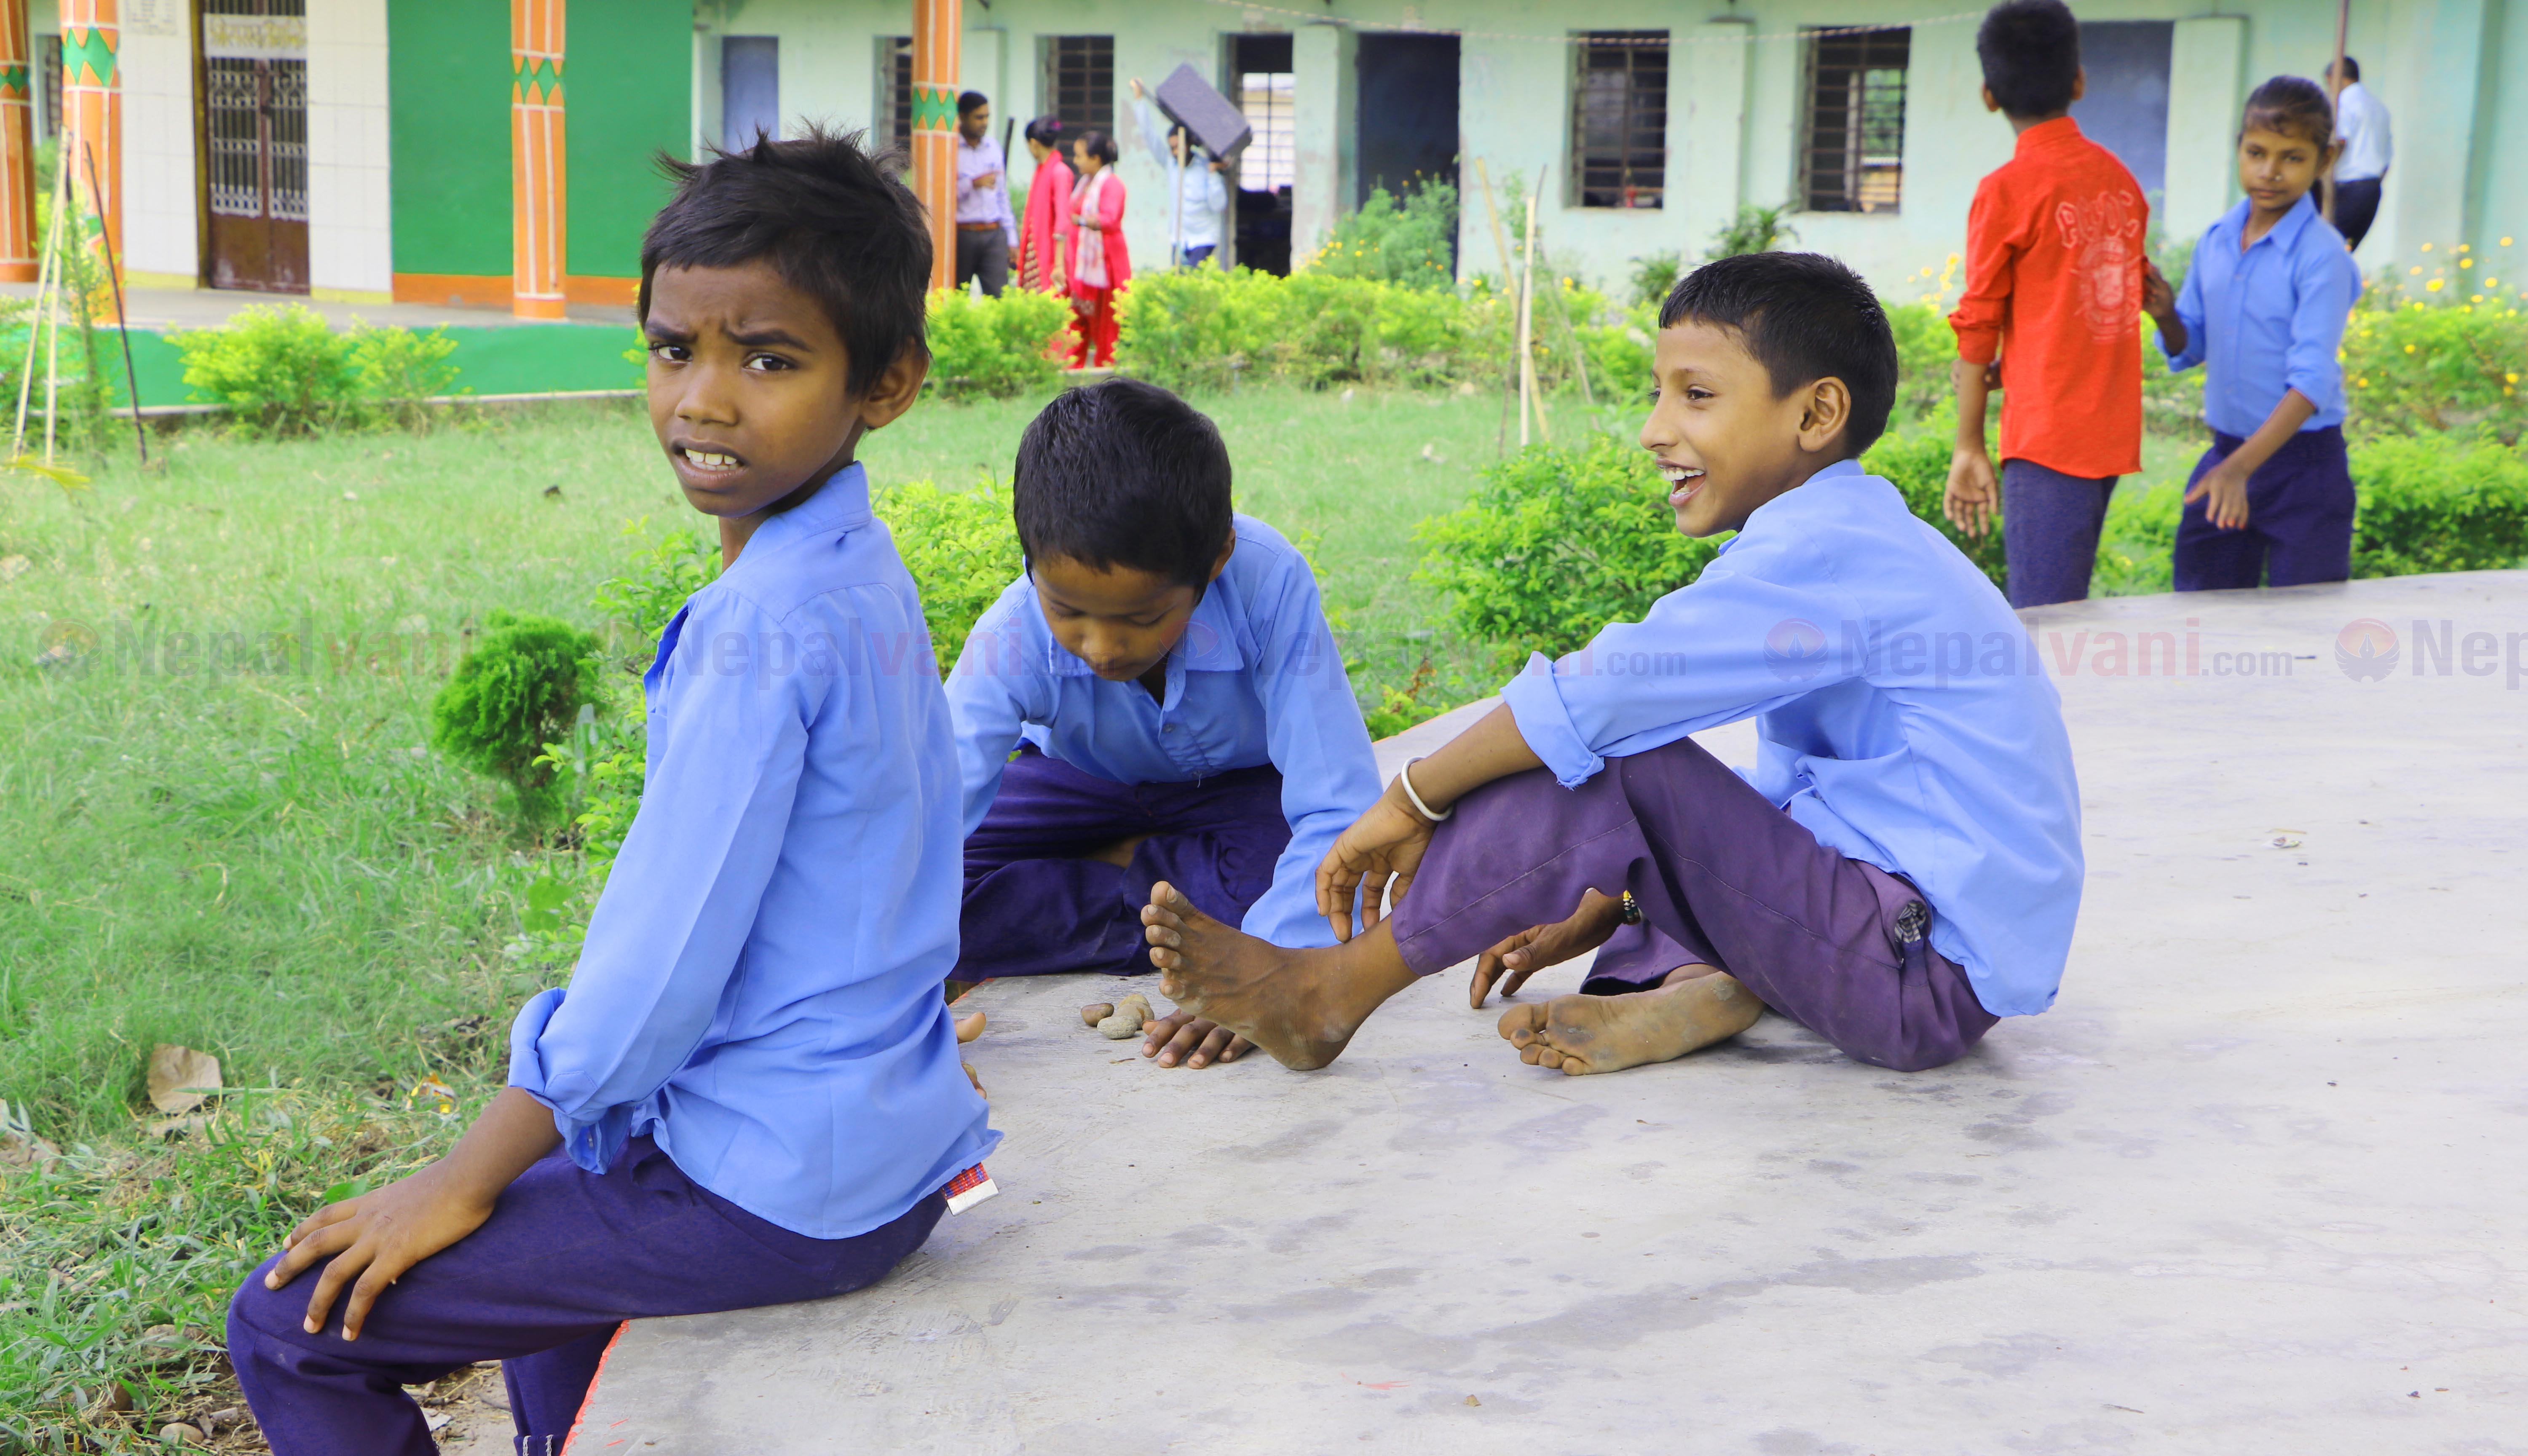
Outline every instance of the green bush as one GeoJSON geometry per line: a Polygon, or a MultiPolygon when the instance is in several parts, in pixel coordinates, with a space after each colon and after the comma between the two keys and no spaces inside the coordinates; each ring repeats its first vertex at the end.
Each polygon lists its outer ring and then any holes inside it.
{"type": "Polygon", "coordinates": [[[420,400],[449,391],[457,371],[446,361],[456,345],[438,329],[420,337],[400,328],[359,325],[342,334],[306,305],[247,305],[219,327],[169,334],[168,340],[182,355],[184,381],[196,399],[228,405],[235,426],[250,434],[297,435],[332,426],[358,425],[383,416],[417,422],[420,400]]]}
{"type": "Polygon", "coordinates": [[[572,733],[584,707],[593,707],[598,691],[597,662],[602,645],[597,637],[554,618],[496,611],[431,705],[431,743],[443,755],[477,772],[505,781],[515,791],[519,816],[529,827],[549,822],[559,807],[554,767],[547,746],[572,733]]]}
{"type": "Polygon", "coordinates": [[[889,527],[897,549],[917,583],[934,654],[943,673],[954,663],[974,624],[1023,569],[1023,557],[1012,515],[1010,489],[989,482],[962,491],[944,491],[929,481],[916,481],[877,492],[872,506],[889,527]]]}
{"type": "Polygon", "coordinates": [[[1788,203],[1773,208],[1742,203],[1734,219],[1716,232],[1704,257],[1711,260],[1773,250],[1779,243],[1796,240],[1798,233],[1783,221],[1793,209],[1788,203]]]}
{"type": "Polygon", "coordinates": [[[2522,318],[2517,289],[2495,279],[2473,280],[2449,286],[2446,278],[2434,278],[2413,293],[2393,283],[2370,291],[2354,309],[2345,332],[2343,349],[2348,431],[2358,439],[2447,431],[2469,435],[2485,429],[2506,443],[2516,443],[2528,430],[2528,403],[2518,388],[2528,371],[2528,318],[2522,318]]]}
{"type": "Polygon", "coordinates": [[[2350,455],[2358,501],[2355,529],[2353,576],[2363,578],[2432,572],[2509,568],[2528,558],[2528,463],[2518,448],[2489,438],[2466,441],[2441,435],[2379,439],[2356,445],[2350,455]]]}
{"type": "Polygon", "coordinates": [[[1672,289],[1683,268],[1682,255],[1674,250],[1635,258],[1630,281],[1633,304],[1647,306],[1656,311],[1672,289]]]}
{"type": "Polygon", "coordinates": [[[1455,287],[1454,248],[1458,227],[1458,195],[1454,185],[1435,179],[1408,184],[1400,197],[1377,186],[1359,209],[1343,217],[1325,244],[1301,263],[1295,273],[1382,282],[1415,289],[1446,290],[1455,287]]]}
{"type": "Polygon", "coordinates": [[[1051,387],[1061,367],[1062,338],[1072,314],[1068,303],[1053,294],[1013,286],[997,297],[976,297],[960,290],[941,290],[928,295],[926,329],[932,359],[929,380],[947,397],[974,395],[1006,397],[1051,387]]]}
{"type": "Polygon", "coordinates": [[[1498,380],[1508,366],[1510,308],[1480,286],[1462,294],[1321,273],[1300,273],[1285,279],[1241,269],[1235,273],[1183,269],[1144,277],[1122,296],[1118,363],[1126,372],[1177,389],[1222,389],[1243,380],[1278,379],[1317,388],[1343,383],[1436,384],[1468,379],[1498,380]]]}
{"type": "Polygon", "coordinates": [[[1668,490],[1647,451],[1610,436],[1594,434],[1575,443],[1538,444],[1483,470],[1471,500],[1458,510],[1421,522],[1415,536],[1427,550],[1414,579],[1448,596],[1451,621],[1460,633],[1509,649],[1558,654],[1580,647],[1611,620],[1639,620],[1658,598],[1693,580],[1716,552],[1718,542],[1681,536],[1666,500],[1668,490]]]}
{"type": "Polygon", "coordinates": [[[2169,483],[2145,488],[2137,482],[2127,482],[2119,487],[2111,499],[2093,570],[2091,596],[2102,597],[2155,594],[2173,591],[2173,546],[2183,508],[2183,487],[2169,483]]]}
{"type": "Polygon", "coordinates": [[[1951,363],[1959,357],[1956,335],[1936,298],[1927,297],[1909,303],[1883,305],[1897,345],[1899,363],[1898,411],[1905,417],[1921,419],[1952,396],[1951,363]]]}

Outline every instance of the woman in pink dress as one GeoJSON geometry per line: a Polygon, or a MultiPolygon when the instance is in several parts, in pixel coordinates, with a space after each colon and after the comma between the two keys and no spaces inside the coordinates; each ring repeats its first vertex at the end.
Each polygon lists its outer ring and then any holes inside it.
{"type": "Polygon", "coordinates": [[[1112,366],[1118,335],[1115,300],[1131,280],[1130,255],[1123,229],[1127,189],[1113,167],[1119,153],[1112,138],[1104,131],[1088,130],[1071,144],[1076,175],[1070,209],[1077,226],[1068,277],[1080,338],[1074,350],[1075,367],[1112,366]]]}
{"type": "Polygon", "coordinates": [[[1021,287],[1068,296],[1068,262],[1077,229],[1070,201],[1076,175],[1064,160],[1060,119],[1047,115],[1028,123],[1024,139],[1037,166],[1027,193],[1014,267],[1021,287]]]}

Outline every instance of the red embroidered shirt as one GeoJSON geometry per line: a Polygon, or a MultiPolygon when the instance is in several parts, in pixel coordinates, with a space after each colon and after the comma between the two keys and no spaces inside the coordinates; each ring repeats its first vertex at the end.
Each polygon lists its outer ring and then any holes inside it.
{"type": "Polygon", "coordinates": [[[2014,159],[1981,180],[1968,224],[1965,293],[1950,318],[1963,360],[1986,364],[1999,352],[2002,370],[2001,457],[2023,459],[2080,478],[2118,476],[2139,471],[2142,427],[2140,313],[2148,205],[2129,170],[2109,151],[2085,137],[2070,117],[2032,126],[2019,135],[2014,159]]]}

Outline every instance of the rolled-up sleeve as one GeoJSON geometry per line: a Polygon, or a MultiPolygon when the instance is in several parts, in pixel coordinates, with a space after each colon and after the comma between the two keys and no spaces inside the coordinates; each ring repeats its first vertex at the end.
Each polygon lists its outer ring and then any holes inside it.
{"type": "Polygon", "coordinates": [[[1317,584],[1303,560],[1283,575],[1268,620],[1256,622],[1263,647],[1254,679],[1265,709],[1267,750],[1282,778],[1283,809],[1292,835],[1277,862],[1273,885],[1250,909],[1241,925],[1246,932],[1285,947],[1319,947],[1335,943],[1330,924],[1317,913],[1314,875],[1336,839],[1379,798],[1382,787],[1369,735],[1323,610],[1317,584]]]}
{"type": "Polygon", "coordinates": [[[1959,358],[1974,364],[1989,364],[1997,353],[2021,244],[2009,225],[1997,187],[1989,180],[1976,190],[1968,221],[1965,286],[1958,304],[1948,318],[1958,340],[1959,358]]]}
{"type": "Polygon", "coordinates": [[[2291,340],[2285,360],[2285,384],[2314,403],[2319,416],[2340,416],[2344,404],[2340,351],[2348,314],[2359,288],[2357,269],[2336,240],[2332,230],[2311,221],[2305,231],[2314,241],[2294,259],[2296,297],[2291,324],[2291,340]]]}
{"type": "Polygon", "coordinates": [[[1659,598],[1642,622],[1609,624],[1586,648],[1551,663],[1539,653],[1501,692],[1524,740],[1565,787],[1578,787],[1602,769],[1606,759],[1644,753],[1699,731],[1762,712],[1860,672],[1861,656],[1845,639],[1846,608],[1823,587],[1798,585],[1816,575],[1782,559],[1779,549],[1739,549],[1721,555],[1697,582],[1659,598]]]}
{"type": "MultiPolygon", "coordinates": [[[[963,832],[971,837],[988,811],[1030,710],[1026,695],[1041,687],[1042,673],[1024,660],[1031,646],[1024,629],[1022,594],[1032,590],[1022,576],[976,623],[945,684],[963,793],[963,832]]],[[[1033,716],[1046,716],[1049,703],[1034,706],[1033,716]]]]}
{"type": "MultiPolygon", "coordinates": [[[[2157,333],[2156,338],[2171,373],[2182,372],[2201,364],[2206,357],[2207,338],[2201,281],[2203,270],[2199,263],[2187,269],[2187,277],[2179,291],[2175,304],[2175,310],[2187,335],[2186,348],[2170,351],[2165,333],[2157,333]]],[[[2198,254],[2210,241],[2208,234],[2205,242],[2197,244],[2198,254]]]]}
{"type": "Polygon", "coordinates": [[[598,903],[568,991],[547,991],[530,1001],[513,1023],[508,1080],[548,1106],[575,1163],[602,1172],[620,1151],[639,1109],[675,1073],[705,1035],[741,962],[763,894],[778,861],[804,762],[809,724],[838,681],[830,651],[793,641],[778,623],[730,593],[698,598],[682,620],[651,720],[652,749],[641,806],[598,903]]]}

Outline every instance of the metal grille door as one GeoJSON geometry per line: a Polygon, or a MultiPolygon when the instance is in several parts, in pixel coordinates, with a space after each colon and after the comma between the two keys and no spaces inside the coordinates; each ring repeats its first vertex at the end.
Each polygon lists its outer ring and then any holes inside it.
{"type": "Polygon", "coordinates": [[[203,0],[200,21],[206,83],[203,119],[207,156],[204,202],[211,235],[206,280],[216,287],[297,293],[308,292],[305,0],[203,0]]]}

